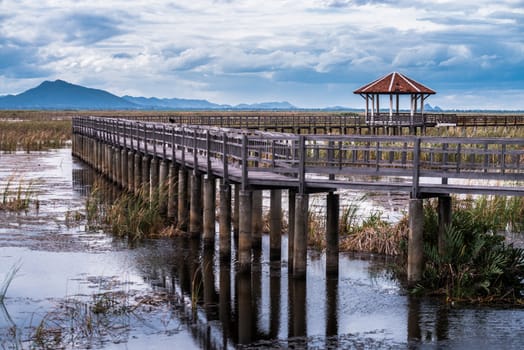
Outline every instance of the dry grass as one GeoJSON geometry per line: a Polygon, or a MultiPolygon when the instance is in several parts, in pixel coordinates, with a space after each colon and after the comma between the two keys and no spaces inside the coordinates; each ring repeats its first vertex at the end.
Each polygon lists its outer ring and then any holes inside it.
{"type": "Polygon", "coordinates": [[[381,220],[376,221],[372,224],[365,224],[353,231],[353,233],[342,238],[340,242],[340,250],[345,251],[356,251],[390,255],[401,255],[403,252],[403,244],[407,241],[408,233],[408,221],[406,216],[398,223],[394,225],[381,220]]]}
{"type": "Polygon", "coordinates": [[[0,210],[9,211],[20,211],[27,210],[32,202],[36,203],[38,206],[38,201],[34,197],[33,182],[31,181],[18,180],[18,184],[14,184],[15,177],[14,175],[9,178],[5,184],[3,189],[0,190],[1,199],[0,204],[0,210]]]}

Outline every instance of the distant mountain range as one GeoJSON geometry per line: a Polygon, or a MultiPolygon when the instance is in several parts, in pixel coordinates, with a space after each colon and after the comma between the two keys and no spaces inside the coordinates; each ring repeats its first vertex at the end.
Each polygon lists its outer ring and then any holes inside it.
{"type": "Polygon", "coordinates": [[[211,109],[222,110],[236,109],[243,110],[287,110],[298,108],[287,102],[268,102],[252,104],[242,104],[235,106],[211,103],[207,100],[168,98],[161,99],[153,97],[149,98],[141,97],[124,96],[120,97],[103,90],[89,88],[69,83],[62,80],[45,81],[38,86],[16,95],[0,96],[0,109],[64,109],[87,110],[199,110],[207,110],[211,109]]]}
{"type": "MultiPolygon", "coordinates": [[[[293,110],[302,109],[287,102],[265,102],[261,103],[232,105],[214,103],[201,99],[191,99],[143,97],[124,96],[120,97],[103,90],[84,87],[79,85],[72,84],[62,80],[45,81],[36,87],[16,95],[10,95],[0,96],[0,109],[39,109],[62,110],[68,109],[77,110],[293,110]]],[[[439,107],[427,104],[423,107],[426,112],[487,112],[483,110],[443,110],[439,107]]],[[[363,111],[363,108],[352,108],[340,106],[315,109],[319,110],[340,111],[363,111]]],[[[522,111],[490,110],[489,112],[524,112],[522,111]]]]}

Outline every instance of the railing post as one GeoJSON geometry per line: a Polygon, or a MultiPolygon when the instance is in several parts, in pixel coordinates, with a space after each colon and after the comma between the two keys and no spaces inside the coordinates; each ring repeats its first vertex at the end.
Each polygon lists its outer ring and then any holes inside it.
{"type": "Polygon", "coordinates": [[[247,135],[243,134],[242,137],[242,189],[244,192],[247,188],[248,182],[248,166],[247,162],[248,156],[248,142],[247,135]]]}
{"type": "Polygon", "coordinates": [[[305,163],[306,155],[305,136],[300,134],[299,139],[299,162],[298,173],[299,189],[298,193],[300,194],[304,194],[305,192],[305,163]]]}
{"type": "Polygon", "coordinates": [[[227,184],[229,183],[228,172],[228,139],[227,134],[225,131],[223,134],[223,184],[227,184]]]}
{"type": "Polygon", "coordinates": [[[416,137],[414,138],[413,161],[413,168],[412,189],[411,198],[418,198],[419,196],[419,185],[420,163],[420,155],[421,139],[420,137],[416,137]]]}

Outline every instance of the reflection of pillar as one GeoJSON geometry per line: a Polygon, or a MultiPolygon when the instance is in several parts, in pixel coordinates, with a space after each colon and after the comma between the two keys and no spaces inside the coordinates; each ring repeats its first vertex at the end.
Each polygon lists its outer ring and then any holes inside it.
{"type": "Polygon", "coordinates": [[[409,204],[409,226],[408,249],[408,262],[407,271],[408,283],[413,284],[419,281],[422,277],[423,259],[423,225],[424,221],[423,204],[423,199],[410,199],[409,204]]]}
{"type": "Polygon", "coordinates": [[[307,317],[306,294],[306,279],[292,279],[291,285],[292,289],[290,292],[292,294],[291,305],[292,312],[293,316],[293,337],[303,337],[307,336],[307,317]]]}
{"type": "Polygon", "coordinates": [[[293,277],[300,278],[306,278],[307,256],[308,223],[308,200],[309,196],[306,194],[297,194],[296,197],[295,224],[294,241],[293,264],[293,277]]]}
{"type": "Polygon", "coordinates": [[[271,269],[270,272],[270,279],[269,283],[270,293],[270,326],[269,335],[271,339],[277,339],[279,332],[280,325],[281,297],[281,278],[280,269],[271,269]]]}
{"type": "Polygon", "coordinates": [[[219,282],[220,289],[219,290],[219,317],[222,325],[223,335],[223,348],[226,349],[229,336],[231,331],[230,328],[230,316],[232,315],[231,308],[231,262],[228,260],[221,259],[220,263],[219,282]]]}
{"type": "MultiPolygon", "coordinates": [[[[327,277],[326,280],[326,337],[338,336],[338,277],[332,278],[327,277]]],[[[333,344],[330,343],[330,348],[333,348],[333,344]]]]}
{"type": "Polygon", "coordinates": [[[418,298],[414,297],[408,296],[408,323],[407,328],[408,338],[408,342],[413,341],[417,341],[421,340],[420,317],[420,302],[418,298]]]}
{"type": "Polygon", "coordinates": [[[293,265],[294,243],[295,221],[295,199],[296,191],[293,189],[289,189],[288,194],[288,271],[291,272],[293,271],[293,265]]]}
{"type": "Polygon", "coordinates": [[[281,194],[281,190],[271,190],[270,197],[270,261],[279,263],[281,259],[281,249],[282,229],[282,225],[281,194]]]}
{"type": "Polygon", "coordinates": [[[331,275],[338,275],[339,255],[339,231],[338,233],[339,225],[339,195],[331,192],[327,195],[327,204],[326,237],[326,274],[331,275]]]}
{"type": "Polygon", "coordinates": [[[206,245],[213,246],[215,237],[215,207],[216,203],[215,198],[216,186],[215,179],[212,175],[208,174],[204,179],[204,183],[203,218],[204,223],[203,232],[204,244],[206,245]]]}
{"type": "Polygon", "coordinates": [[[204,294],[204,307],[206,314],[207,321],[211,321],[215,319],[216,315],[214,310],[216,303],[215,283],[214,264],[214,247],[205,247],[203,252],[202,261],[203,284],[204,294]]]}
{"type": "MultiPolygon", "coordinates": [[[[252,302],[251,274],[241,274],[241,273],[237,275],[237,288],[236,288],[238,304],[238,344],[249,344],[252,339],[252,302]]],[[[242,227],[240,227],[240,239],[242,235],[242,227]]],[[[242,193],[240,195],[242,198],[242,193]]],[[[240,217],[241,221],[242,217],[240,217]]]]}
{"type": "MultiPolygon", "coordinates": [[[[194,307],[196,307],[196,304],[200,301],[202,297],[203,273],[200,267],[199,259],[195,259],[200,253],[200,240],[198,237],[194,237],[191,239],[189,239],[189,257],[188,261],[189,267],[189,277],[191,280],[191,289],[190,293],[192,302],[194,307]]],[[[193,311],[197,311],[194,308],[193,311]]]]}
{"type": "Polygon", "coordinates": [[[436,332],[437,340],[445,340],[449,339],[449,309],[448,304],[444,303],[440,303],[437,310],[436,325],[436,332]]]}
{"type": "Polygon", "coordinates": [[[239,272],[246,272],[250,271],[251,267],[252,230],[252,192],[241,190],[239,197],[240,202],[239,233],[238,254],[239,272]]]}
{"type": "Polygon", "coordinates": [[[438,244],[438,251],[441,256],[445,254],[445,239],[446,231],[447,227],[451,224],[452,220],[452,209],[451,205],[452,203],[451,196],[448,195],[444,196],[438,196],[438,215],[439,219],[438,244]]]}
{"type": "Polygon", "coordinates": [[[257,328],[258,324],[258,316],[267,311],[261,309],[262,291],[262,249],[258,250],[254,250],[253,253],[251,273],[252,295],[251,294],[252,308],[252,334],[256,335],[260,333],[257,328]]]}
{"type": "Polygon", "coordinates": [[[257,249],[261,249],[262,242],[263,220],[263,211],[262,213],[263,205],[263,199],[262,194],[263,194],[261,190],[257,190],[252,192],[252,248],[256,250],[257,249]]]}

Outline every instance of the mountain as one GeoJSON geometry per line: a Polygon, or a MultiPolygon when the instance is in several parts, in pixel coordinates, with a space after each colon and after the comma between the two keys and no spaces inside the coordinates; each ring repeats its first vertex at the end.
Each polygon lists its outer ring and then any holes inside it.
{"type": "Polygon", "coordinates": [[[296,107],[289,103],[290,102],[267,102],[251,104],[240,104],[234,107],[235,109],[250,110],[281,110],[296,109],[296,107]]]}
{"type": "Polygon", "coordinates": [[[431,112],[443,112],[443,111],[439,106],[435,106],[433,107],[429,104],[425,104],[424,107],[424,111],[431,112]]]}
{"type": "Polygon", "coordinates": [[[210,102],[206,100],[192,99],[166,98],[161,99],[153,97],[149,98],[141,97],[135,97],[126,95],[121,98],[140,107],[144,109],[228,109],[233,108],[229,105],[221,105],[210,102]]]}
{"type": "Polygon", "coordinates": [[[94,89],[72,84],[61,80],[54,81],[45,81],[38,86],[17,95],[9,95],[0,97],[0,109],[137,109],[138,106],[106,91],[102,90],[94,89]]]}
{"type": "Polygon", "coordinates": [[[132,109],[159,110],[227,110],[231,109],[246,110],[272,110],[297,109],[288,102],[267,102],[252,104],[242,104],[235,106],[212,103],[206,100],[192,99],[141,97],[126,96],[120,97],[103,90],[88,88],[61,80],[45,81],[38,86],[17,95],[0,96],[0,109],[66,109],[89,110],[128,110],[132,109]]]}

